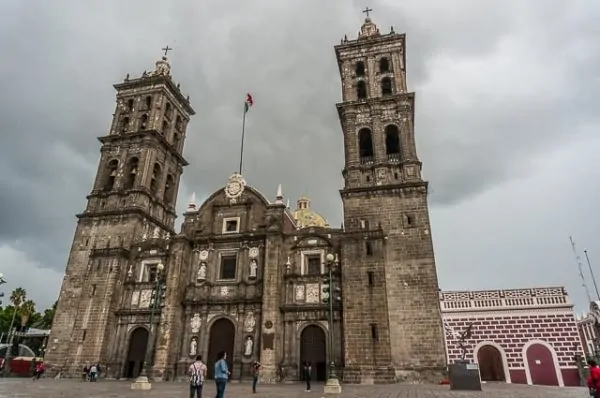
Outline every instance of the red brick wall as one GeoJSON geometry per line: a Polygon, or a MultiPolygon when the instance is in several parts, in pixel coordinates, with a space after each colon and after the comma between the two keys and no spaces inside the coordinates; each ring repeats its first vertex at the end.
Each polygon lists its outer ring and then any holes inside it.
{"type": "MultiPolygon", "coordinates": [[[[467,359],[477,360],[473,356],[473,351],[478,343],[486,341],[494,342],[505,351],[512,382],[526,382],[525,365],[522,352],[525,344],[532,340],[542,340],[554,348],[561,369],[576,369],[574,358],[577,349],[581,350],[581,342],[576,322],[573,313],[565,312],[560,313],[524,312],[520,314],[516,312],[504,314],[500,312],[488,315],[484,313],[473,313],[465,314],[443,313],[445,324],[454,331],[460,333],[472,322],[476,322],[472,329],[472,337],[466,341],[467,359]]],[[[457,339],[447,336],[447,350],[449,362],[453,362],[460,358],[461,351],[457,339]]],[[[568,376],[564,378],[565,386],[574,383],[571,371],[566,371],[568,376]]]]}

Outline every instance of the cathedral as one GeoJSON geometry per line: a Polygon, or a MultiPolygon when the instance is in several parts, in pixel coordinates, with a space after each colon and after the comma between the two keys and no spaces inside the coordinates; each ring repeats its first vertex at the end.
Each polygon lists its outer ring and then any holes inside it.
{"type": "Polygon", "coordinates": [[[67,377],[79,375],[84,364],[99,362],[108,378],[136,378],[144,365],[150,378],[168,380],[183,379],[192,358],[199,354],[211,365],[219,351],[226,350],[233,380],[249,379],[251,361],[262,362],[261,380],[266,383],[300,379],[302,362],[311,361],[314,380],[325,380],[330,365],[344,383],[392,383],[402,381],[438,381],[447,366],[427,197],[429,184],[423,180],[414,137],[415,94],[407,90],[405,35],[394,32],[381,33],[368,14],[355,40],[345,36],[334,48],[341,78],[342,100],[336,104],[341,128],[340,145],[344,145],[343,187],[339,190],[345,219],[340,228],[334,228],[312,210],[308,197],[299,198],[295,212],[288,207],[280,189],[270,200],[240,174],[223,175],[223,184],[201,204],[191,199],[178,232],[175,228],[177,194],[183,169],[187,164],[183,152],[188,124],[195,111],[171,76],[171,67],[166,55],[156,62],[155,69],[115,84],[117,104],[108,134],[100,138],[101,156],[93,187],[78,221],[45,357],[49,372],[67,377]]]}

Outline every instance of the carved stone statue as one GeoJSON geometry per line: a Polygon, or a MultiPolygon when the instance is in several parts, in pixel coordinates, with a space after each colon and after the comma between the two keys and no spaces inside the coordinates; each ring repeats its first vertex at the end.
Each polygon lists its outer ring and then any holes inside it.
{"type": "Polygon", "coordinates": [[[155,227],[153,231],[153,233],[152,238],[155,239],[159,239],[160,237],[160,231],[159,227],[155,227]]]}
{"type": "Polygon", "coordinates": [[[249,266],[250,270],[249,277],[252,278],[256,278],[257,276],[257,269],[258,267],[256,259],[252,259],[249,266]]]}
{"type": "Polygon", "coordinates": [[[254,315],[254,314],[251,310],[246,316],[244,323],[244,330],[247,332],[253,332],[256,325],[256,321],[254,315]]]}
{"type": "Polygon", "coordinates": [[[197,314],[194,314],[190,321],[190,325],[192,333],[198,333],[200,329],[202,321],[201,322],[200,314],[196,313],[197,314]]]}
{"type": "Polygon", "coordinates": [[[197,338],[195,337],[194,336],[191,340],[190,344],[189,355],[192,356],[196,356],[197,354],[197,338]]]}
{"type": "Polygon", "coordinates": [[[246,339],[245,344],[244,355],[248,357],[252,355],[253,349],[253,340],[251,336],[248,336],[246,339]]]}
{"type": "Polygon", "coordinates": [[[206,279],[206,263],[201,263],[197,273],[197,279],[198,281],[202,281],[206,279]]]}

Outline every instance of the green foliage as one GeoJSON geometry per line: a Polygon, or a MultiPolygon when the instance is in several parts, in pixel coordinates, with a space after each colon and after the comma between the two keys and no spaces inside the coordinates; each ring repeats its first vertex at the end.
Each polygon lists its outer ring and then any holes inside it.
{"type": "Polygon", "coordinates": [[[52,324],[57,305],[57,301],[51,307],[44,310],[41,313],[36,310],[35,302],[27,299],[27,291],[23,288],[18,286],[10,295],[10,304],[0,308],[0,333],[3,337],[4,342],[10,328],[11,322],[13,322],[13,327],[23,326],[44,329],[50,329],[52,324]],[[13,321],[14,314],[14,323],[13,321]]]}

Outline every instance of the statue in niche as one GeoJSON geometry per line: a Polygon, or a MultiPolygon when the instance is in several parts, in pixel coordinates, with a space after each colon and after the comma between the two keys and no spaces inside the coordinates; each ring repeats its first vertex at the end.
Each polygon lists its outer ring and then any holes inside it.
{"type": "Polygon", "coordinates": [[[249,357],[252,355],[253,347],[253,340],[251,336],[248,336],[246,339],[245,344],[244,355],[248,357],[249,357]]]}
{"type": "Polygon", "coordinates": [[[197,280],[200,281],[204,281],[206,278],[206,271],[207,267],[205,262],[201,263],[197,273],[197,280]]]}
{"type": "Polygon", "coordinates": [[[248,312],[248,313],[244,322],[244,330],[247,332],[253,332],[256,325],[256,322],[253,311],[248,312]]]}
{"type": "Polygon", "coordinates": [[[257,277],[257,267],[258,269],[257,261],[256,259],[252,259],[249,266],[250,270],[249,277],[254,279],[255,278],[257,277]]]}
{"type": "Polygon", "coordinates": [[[197,338],[195,337],[194,336],[191,340],[190,344],[189,355],[192,356],[192,357],[197,355],[197,338]]]}
{"type": "Polygon", "coordinates": [[[159,227],[155,227],[153,231],[152,238],[155,239],[159,239],[160,237],[160,231],[159,227]]]}

